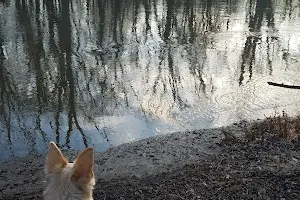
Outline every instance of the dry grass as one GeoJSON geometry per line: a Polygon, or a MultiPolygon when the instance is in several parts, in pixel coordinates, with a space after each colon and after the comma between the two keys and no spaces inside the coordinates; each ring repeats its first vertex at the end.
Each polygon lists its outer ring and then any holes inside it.
{"type": "Polygon", "coordinates": [[[295,117],[291,117],[284,111],[282,111],[282,113],[277,112],[273,115],[275,116],[266,117],[266,119],[262,121],[254,123],[250,126],[245,128],[246,132],[246,138],[251,141],[259,139],[264,140],[265,136],[265,134],[269,134],[280,137],[281,138],[292,139],[290,140],[300,141],[300,114],[297,114],[299,115],[295,117]]]}

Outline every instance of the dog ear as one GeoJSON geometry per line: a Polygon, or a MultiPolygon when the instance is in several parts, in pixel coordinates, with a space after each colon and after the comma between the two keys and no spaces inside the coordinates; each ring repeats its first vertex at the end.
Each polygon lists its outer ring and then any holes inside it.
{"type": "Polygon", "coordinates": [[[77,179],[84,176],[86,177],[90,177],[93,176],[94,155],[94,149],[92,148],[88,148],[83,151],[82,151],[75,161],[74,166],[73,178],[77,179]]]}
{"type": "Polygon", "coordinates": [[[66,166],[68,162],[54,142],[50,142],[49,152],[48,153],[46,161],[46,170],[49,172],[55,172],[60,169],[66,166]]]}

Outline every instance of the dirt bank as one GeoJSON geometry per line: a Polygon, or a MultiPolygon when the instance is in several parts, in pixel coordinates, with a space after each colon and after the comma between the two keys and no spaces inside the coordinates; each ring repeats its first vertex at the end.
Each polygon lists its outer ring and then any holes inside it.
{"type": "MultiPolygon", "coordinates": [[[[95,160],[96,165],[95,172],[97,179],[97,185],[94,193],[95,199],[300,199],[300,155],[299,142],[294,142],[290,140],[280,139],[275,136],[266,133],[264,137],[250,142],[243,137],[252,124],[240,123],[229,127],[191,132],[179,133],[151,138],[113,148],[103,153],[96,153],[95,160]]],[[[45,156],[29,156],[29,157],[2,163],[0,167],[0,199],[41,199],[41,194],[44,187],[43,178],[43,167],[45,156]]],[[[75,152],[67,152],[70,158],[74,157],[75,152]]],[[[259,128],[253,131],[263,131],[259,128]]]]}

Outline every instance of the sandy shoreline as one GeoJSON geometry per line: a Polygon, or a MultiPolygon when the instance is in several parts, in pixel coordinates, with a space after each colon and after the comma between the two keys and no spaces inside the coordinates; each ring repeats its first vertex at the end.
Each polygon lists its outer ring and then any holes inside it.
{"type": "MultiPolygon", "coordinates": [[[[182,182],[183,186],[187,180],[193,186],[199,189],[199,194],[195,195],[192,199],[216,199],[212,196],[208,196],[204,197],[205,192],[212,188],[201,190],[202,185],[198,185],[199,181],[196,182],[190,181],[197,177],[201,180],[199,171],[205,171],[207,166],[216,166],[221,163],[234,163],[240,159],[237,169],[241,166],[247,166],[251,163],[245,155],[249,155],[248,149],[260,152],[262,147],[266,153],[265,157],[259,161],[262,169],[275,170],[279,166],[283,166],[280,160],[276,160],[278,156],[286,157],[286,169],[293,171],[299,169],[300,150],[296,148],[289,151],[294,156],[288,156],[287,153],[281,155],[281,146],[286,149],[286,142],[276,142],[280,147],[274,150],[273,146],[265,148],[262,142],[245,143],[240,141],[234,141],[245,134],[245,128],[248,123],[241,123],[226,127],[174,134],[150,138],[112,148],[102,153],[95,153],[95,174],[97,179],[97,183],[94,194],[96,199],[178,199],[173,196],[172,191],[180,191],[182,187],[176,188],[173,184],[182,182]],[[162,195],[162,191],[158,193],[156,197],[149,197],[155,193],[152,189],[156,187],[161,188],[167,187],[164,191],[170,190],[168,194],[162,195]],[[133,196],[140,191],[144,191],[143,196],[133,196]],[[177,181],[169,186],[165,182],[168,178],[168,182],[177,181]],[[231,137],[228,146],[226,140],[231,137]],[[267,160],[267,164],[263,165],[264,161],[263,159],[267,160]],[[273,154],[276,154],[276,159],[273,159],[273,154]],[[268,156],[270,152],[270,160],[268,156]],[[151,191],[148,195],[147,191],[151,191]],[[117,192],[112,192],[116,189],[117,192]],[[232,151],[234,154],[230,155],[232,151]]],[[[41,194],[44,187],[43,176],[43,168],[45,156],[29,156],[25,158],[16,159],[6,162],[0,163],[0,199],[41,199],[41,194]]],[[[210,175],[204,175],[209,179],[213,179],[214,174],[223,173],[223,164],[210,175]]],[[[241,170],[240,174],[253,169],[240,168],[235,170],[241,170]]],[[[74,157],[75,152],[67,152],[70,158],[74,157]]],[[[181,195],[179,199],[191,199],[187,196],[181,195]]],[[[273,143],[268,142],[267,145],[273,145],[273,143]]],[[[255,169],[256,162],[252,164],[255,169]]],[[[295,185],[300,184],[300,179],[295,185]]],[[[226,199],[231,198],[222,197],[226,199]]]]}

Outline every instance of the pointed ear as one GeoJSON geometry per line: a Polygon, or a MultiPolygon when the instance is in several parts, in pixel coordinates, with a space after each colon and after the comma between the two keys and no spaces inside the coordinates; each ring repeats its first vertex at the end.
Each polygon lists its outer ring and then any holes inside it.
{"type": "Polygon", "coordinates": [[[83,151],[82,151],[75,161],[74,166],[73,178],[77,179],[84,176],[87,177],[92,177],[93,175],[94,156],[94,149],[92,148],[88,148],[83,151]]]}
{"type": "Polygon", "coordinates": [[[49,172],[57,172],[57,170],[64,168],[67,164],[68,163],[67,159],[63,156],[61,152],[54,142],[50,142],[49,152],[48,153],[46,161],[46,171],[49,172]]]}

